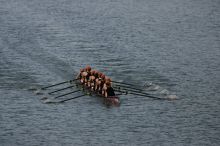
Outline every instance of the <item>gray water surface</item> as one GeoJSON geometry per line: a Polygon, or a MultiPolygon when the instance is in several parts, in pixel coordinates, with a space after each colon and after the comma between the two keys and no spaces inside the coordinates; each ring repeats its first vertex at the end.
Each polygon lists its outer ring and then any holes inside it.
{"type": "MultiPolygon", "coordinates": [[[[187,0],[183,1],[179,0],[147,0],[123,0],[119,1],[111,0],[84,1],[80,0],[18,0],[0,0],[0,116],[0,146],[19,145],[25,146],[36,145],[152,145],[165,145],[169,146],[184,145],[207,145],[216,146],[220,144],[220,76],[220,0],[187,0]],[[40,99],[43,95],[37,95],[29,89],[36,88],[70,79],[83,67],[88,64],[103,72],[114,80],[135,84],[142,87],[147,81],[153,83],[154,91],[145,90],[160,96],[164,91],[169,95],[176,95],[179,99],[174,101],[160,100],[155,100],[148,98],[122,94],[120,107],[106,106],[100,98],[96,97],[86,96],[60,104],[43,104],[40,99]]],[[[74,97],[82,93],[75,93],[67,97],[74,97]]]]}

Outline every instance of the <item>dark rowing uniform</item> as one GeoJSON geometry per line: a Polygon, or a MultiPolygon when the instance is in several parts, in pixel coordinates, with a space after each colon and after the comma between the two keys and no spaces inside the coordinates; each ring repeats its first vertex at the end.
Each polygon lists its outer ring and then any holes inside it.
{"type": "Polygon", "coordinates": [[[115,96],[114,89],[112,87],[108,87],[106,91],[109,97],[110,96],[115,96]]]}

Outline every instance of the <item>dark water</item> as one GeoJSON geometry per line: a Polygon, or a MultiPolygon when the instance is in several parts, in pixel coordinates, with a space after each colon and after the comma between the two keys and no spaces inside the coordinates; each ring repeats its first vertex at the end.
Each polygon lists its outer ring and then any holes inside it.
{"type": "MultiPolygon", "coordinates": [[[[79,0],[31,0],[0,0],[0,7],[0,129],[0,145],[28,145],[151,145],[216,145],[220,144],[220,61],[220,0],[184,0],[173,0],[169,1],[163,0],[139,0],[135,1],[129,0],[116,1],[112,0],[83,1],[79,0]],[[40,87],[69,79],[82,67],[87,64],[102,71],[115,80],[123,81],[141,86],[150,81],[157,90],[152,92],[159,94],[164,92],[178,96],[180,100],[170,101],[153,100],[148,98],[128,95],[121,97],[121,107],[107,107],[100,98],[87,96],[61,104],[44,104],[40,101],[41,95],[36,95],[28,89],[35,87],[40,87]]],[[[71,97],[81,94],[77,93],[71,97]]]]}

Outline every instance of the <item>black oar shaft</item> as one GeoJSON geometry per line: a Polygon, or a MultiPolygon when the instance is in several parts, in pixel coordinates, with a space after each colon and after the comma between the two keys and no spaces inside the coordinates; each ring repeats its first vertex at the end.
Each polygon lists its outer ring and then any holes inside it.
{"type": "Polygon", "coordinates": [[[135,85],[127,83],[115,81],[110,81],[113,83],[123,84],[126,85],[131,86],[135,86],[135,85]]]}
{"type": "Polygon", "coordinates": [[[56,86],[70,82],[72,80],[67,80],[69,81],[66,81],[59,83],[48,86],[41,88],[42,90],[52,87],[56,86]]]}
{"type": "Polygon", "coordinates": [[[76,92],[79,92],[81,90],[77,90],[75,91],[74,91],[64,94],[54,97],[54,99],[68,95],[76,92]]]}
{"type": "Polygon", "coordinates": [[[41,88],[42,90],[56,86],[67,83],[72,82],[76,80],[79,80],[77,79],[72,79],[74,80],[70,80],[62,82],[55,84],[44,87],[41,88]]]}
{"type": "Polygon", "coordinates": [[[48,93],[49,94],[51,94],[64,90],[74,87],[73,84],[72,86],[68,86],[68,87],[56,90],[48,93]]]}
{"type": "Polygon", "coordinates": [[[131,92],[126,91],[128,90],[123,89],[121,90],[114,90],[116,91],[123,92],[127,94],[131,94],[134,95],[147,97],[157,99],[164,99],[162,98],[151,95],[147,93],[141,92],[133,92],[135,91],[131,92]],[[122,91],[123,90],[125,91],[122,91]]]}
{"type": "Polygon", "coordinates": [[[143,90],[132,87],[125,86],[121,85],[115,85],[116,88],[121,88],[122,87],[123,88],[130,89],[138,91],[141,91],[139,92],[143,91],[143,90]]]}
{"type": "Polygon", "coordinates": [[[116,86],[116,89],[117,87],[120,91],[120,89],[132,92],[140,93],[151,96],[152,95],[144,92],[143,93],[144,90],[139,89],[131,87],[127,87],[119,88],[122,86],[116,86]]]}
{"type": "Polygon", "coordinates": [[[158,97],[147,94],[139,93],[140,94],[132,92],[128,92],[128,94],[130,94],[140,96],[152,98],[157,99],[164,99],[159,97],[158,97]]]}
{"type": "Polygon", "coordinates": [[[59,101],[60,102],[64,102],[74,99],[84,96],[87,96],[85,95],[80,95],[78,96],[66,99],[59,101]]]}

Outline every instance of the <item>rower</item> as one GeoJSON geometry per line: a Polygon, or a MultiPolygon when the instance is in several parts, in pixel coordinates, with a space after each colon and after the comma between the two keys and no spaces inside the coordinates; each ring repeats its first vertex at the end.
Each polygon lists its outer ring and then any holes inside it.
{"type": "Polygon", "coordinates": [[[110,79],[106,79],[106,81],[103,87],[103,92],[102,93],[106,98],[109,97],[107,98],[114,96],[115,96],[114,90],[111,85],[111,81],[110,83],[111,80],[110,79]]]}
{"type": "Polygon", "coordinates": [[[98,87],[97,89],[98,85],[98,81],[97,83],[99,76],[98,78],[99,73],[100,72],[95,70],[94,77],[95,77],[94,82],[94,84],[93,91],[97,91],[98,87]]]}
{"type": "Polygon", "coordinates": [[[92,69],[91,74],[89,77],[88,83],[88,87],[90,87],[93,91],[95,87],[95,81],[96,77],[95,76],[96,72],[97,71],[93,70],[92,69]]]}
{"type": "Polygon", "coordinates": [[[80,71],[76,77],[76,79],[81,79],[82,78],[82,74],[84,71],[84,69],[80,69],[80,71]]]}
{"type": "Polygon", "coordinates": [[[101,73],[100,73],[97,83],[98,87],[97,85],[96,91],[100,94],[102,94],[103,84],[104,86],[105,80],[105,75],[101,73]]]}
{"type": "Polygon", "coordinates": [[[87,74],[86,73],[84,68],[82,69],[80,69],[80,71],[76,77],[76,79],[79,79],[81,84],[84,84],[85,82],[85,78],[87,74]]]}
{"type": "Polygon", "coordinates": [[[98,93],[99,89],[100,86],[102,73],[97,71],[96,75],[95,84],[95,91],[97,91],[98,93]]]}
{"type": "Polygon", "coordinates": [[[88,81],[91,74],[91,67],[88,65],[87,65],[83,74],[85,78],[85,80],[84,84],[87,85],[88,85],[88,81]]]}
{"type": "Polygon", "coordinates": [[[87,76],[88,74],[85,70],[84,68],[83,71],[81,74],[81,80],[79,81],[83,84],[86,84],[87,82],[87,76]]]}

